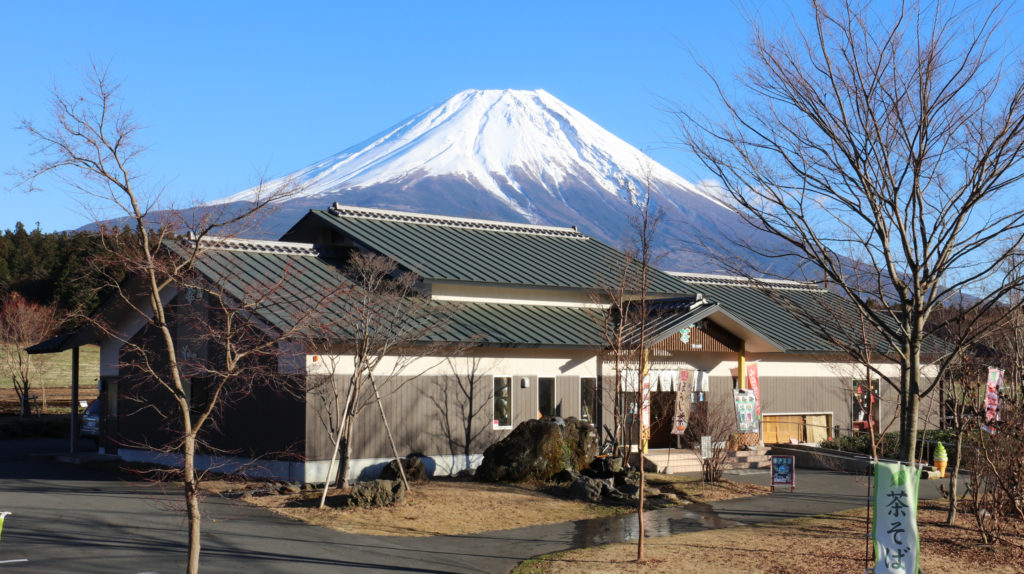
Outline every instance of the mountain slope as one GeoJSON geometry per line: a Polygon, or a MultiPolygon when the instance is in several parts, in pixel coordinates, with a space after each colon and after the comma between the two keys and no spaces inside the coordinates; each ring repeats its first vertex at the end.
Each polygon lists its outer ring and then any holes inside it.
{"type": "MultiPolygon", "coordinates": [[[[575,225],[582,231],[614,245],[624,246],[633,235],[629,219],[643,191],[650,189],[653,203],[664,212],[656,245],[667,253],[661,267],[689,271],[723,271],[714,248],[701,247],[701,243],[750,239],[752,231],[739,216],[717,198],[702,191],[543,90],[468,90],[424,111],[363,142],[276,181],[270,187],[292,181],[302,189],[297,196],[281,204],[262,229],[263,236],[279,236],[310,208],[325,208],[333,202],[352,205],[563,226],[575,225]]],[[[222,205],[251,199],[256,190],[247,190],[211,203],[222,205]]]]}

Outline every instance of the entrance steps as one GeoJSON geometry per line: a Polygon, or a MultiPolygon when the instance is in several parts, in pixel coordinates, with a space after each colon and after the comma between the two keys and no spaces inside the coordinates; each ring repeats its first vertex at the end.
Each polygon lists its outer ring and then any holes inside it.
{"type": "MultiPolygon", "coordinates": [[[[650,449],[645,457],[658,466],[659,472],[663,472],[668,474],[694,472],[702,472],[701,459],[690,449],[650,449]]],[[[723,470],[760,469],[766,469],[770,467],[770,458],[769,449],[765,447],[757,447],[753,450],[746,450],[729,452],[722,466],[723,470]]]]}

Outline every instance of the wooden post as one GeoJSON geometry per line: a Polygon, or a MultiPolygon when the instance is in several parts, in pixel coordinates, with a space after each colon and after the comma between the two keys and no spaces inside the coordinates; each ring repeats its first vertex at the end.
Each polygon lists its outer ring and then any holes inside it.
{"type": "Polygon", "coordinates": [[[741,340],[738,355],[737,380],[737,386],[739,390],[747,390],[746,377],[746,368],[745,345],[745,341],[741,340]]]}
{"type": "Polygon", "coordinates": [[[70,450],[71,454],[75,454],[78,448],[79,422],[78,412],[79,408],[79,347],[75,346],[72,350],[71,385],[71,425],[70,450]]]}

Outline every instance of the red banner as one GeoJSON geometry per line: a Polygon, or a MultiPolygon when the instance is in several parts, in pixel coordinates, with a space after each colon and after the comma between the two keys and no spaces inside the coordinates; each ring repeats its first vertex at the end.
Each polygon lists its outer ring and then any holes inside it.
{"type": "Polygon", "coordinates": [[[758,417],[760,420],[761,411],[761,407],[759,381],[757,365],[756,363],[749,363],[746,367],[746,373],[747,387],[753,391],[755,399],[755,410],[758,417]]]}

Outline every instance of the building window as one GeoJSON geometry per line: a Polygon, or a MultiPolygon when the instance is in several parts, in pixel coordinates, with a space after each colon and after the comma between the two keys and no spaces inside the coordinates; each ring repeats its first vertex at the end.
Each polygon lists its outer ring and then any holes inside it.
{"type": "Polygon", "coordinates": [[[538,377],[538,408],[540,417],[546,417],[559,416],[556,406],[555,391],[555,377],[538,377]]]}
{"type": "Polygon", "coordinates": [[[493,398],[493,428],[498,429],[507,428],[511,428],[512,424],[512,377],[494,377],[493,382],[494,389],[493,398]]]}
{"type": "Polygon", "coordinates": [[[589,377],[584,377],[580,379],[580,400],[581,407],[580,416],[581,420],[592,423],[596,422],[597,402],[597,378],[589,377]]]}

